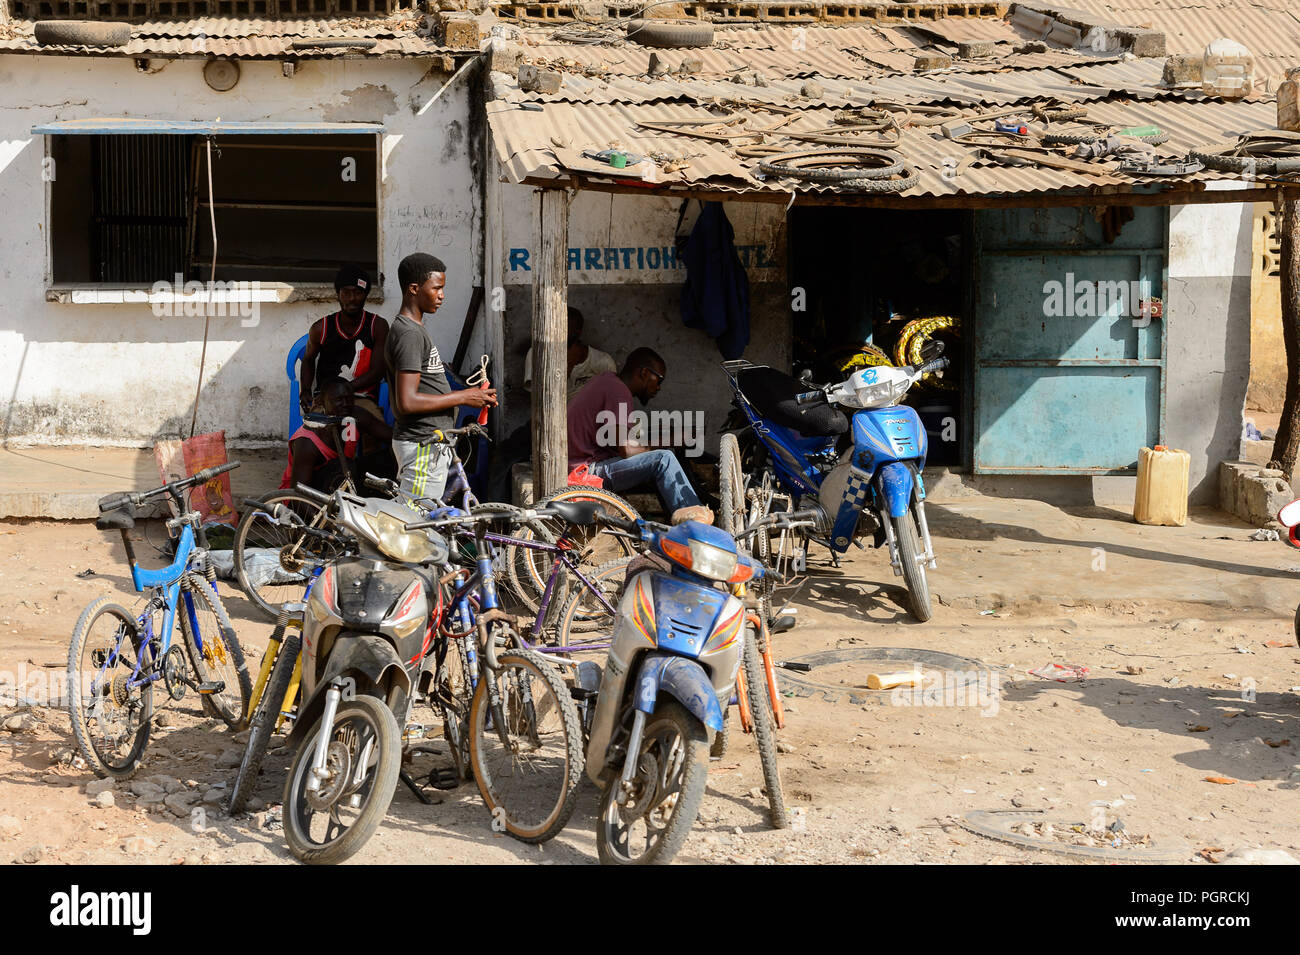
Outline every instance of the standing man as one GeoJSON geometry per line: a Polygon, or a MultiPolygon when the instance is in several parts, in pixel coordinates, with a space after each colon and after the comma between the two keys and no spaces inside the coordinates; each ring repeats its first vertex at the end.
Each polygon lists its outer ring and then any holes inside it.
{"type": "Polygon", "coordinates": [[[388,334],[385,354],[390,394],[396,419],[392,444],[398,467],[398,479],[404,493],[413,497],[440,498],[444,490],[452,452],[451,445],[434,441],[437,431],[453,426],[455,407],[496,407],[496,389],[473,388],[452,392],[439,353],[424,323],[424,315],[435,313],[444,301],[445,267],[440,259],[424,253],[413,253],[402,260],[397,271],[402,294],[402,307],[388,334]]]}
{"type": "Polygon", "coordinates": [[[324,408],[321,392],[313,393],[315,386],[340,379],[347,383],[354,403],[372,417],[382,421],[383,415],[378,404],[378,388],[385,375],[385,349],[389,328],[386,320],[364,309],[371,286],[369,273],[358,265],[345,265],[336,273],[335,284],[340,310],[315,322],[309,331],[307,347],[300,365],[300,404],[303,411],[323,412],[324,408]]]}
{"type": "Polygon", "coordinates": [[[620,373],[608,372],[594,377],[568,404],[567,425],[570,471],[582,464],[589,464],[589,472],[603,479],[612,491],[622,491],[652,480],[674,524],[689,520],[712,524],[713,513],[702,505],[683,469],[670,449],[650,449],[628,433],[634,398],[645,404],[657,394],[666,376],[666,366],[662,358],[649,347],[639,347],[630,353],[620,373]]]}

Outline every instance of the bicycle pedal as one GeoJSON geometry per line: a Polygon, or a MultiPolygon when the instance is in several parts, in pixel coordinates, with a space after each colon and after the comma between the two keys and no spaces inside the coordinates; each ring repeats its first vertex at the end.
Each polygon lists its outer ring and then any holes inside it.
{"type": "Polygon", "coordinates": [[[222,692],[225,688],[224,681],[212,681],[197,684],[197,690],[200,694],[209,695],[222,692]]]}
{"type": "Polygon", "coordinates": [[[452,790],[460,787],[460,775],[454,767],[443,767],[431,770],[426,778],[426,782],[430,787],[441,790],[452,790]]]}

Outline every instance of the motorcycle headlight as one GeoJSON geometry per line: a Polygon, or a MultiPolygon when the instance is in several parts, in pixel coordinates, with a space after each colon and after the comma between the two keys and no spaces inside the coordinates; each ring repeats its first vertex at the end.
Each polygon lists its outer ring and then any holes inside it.
{"type": "Polygon", "coordinates": [[[394,560],[406,563],[419,563],[435,556],[436,550],[433,543],[427,535],[422,532],[407,532],[404,527],[404,522],[384,512],[376,514],[364,513],[364,518],[376,536],[380,550],[394,560]]]}
{"type": "Polygon", "coordinates": [[[692,540],[686,545],[661,537],[660,547],[664,554],[676,563],[698,575],[711,579],[721,581],[728,581],[736,571],[739,558],[736,554],[699,540],[692,540]]]}

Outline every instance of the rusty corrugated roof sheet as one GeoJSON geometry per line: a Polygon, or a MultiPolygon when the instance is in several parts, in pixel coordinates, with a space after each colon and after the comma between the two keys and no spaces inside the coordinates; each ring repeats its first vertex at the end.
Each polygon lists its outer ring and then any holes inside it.
{"type": "Polygon", "coordinates": [[[443,55],[473,56],[474,51],[452,51],[415,32],[423,21],[408,14],[379,20],[346,19],[300,20],[259,20],[224,18],[194,18],[189,20],[147,22],[133,26],[131,39],[123,47],[107,48],[56,45],[42,46],[35,41],[30,20],[10,23],[0,33],[0,53],[113,56],[277,58],[396,57],[443,55]],[[363,46],[312,47],[304,44],[322,40],[374,41],[363,46]]]}

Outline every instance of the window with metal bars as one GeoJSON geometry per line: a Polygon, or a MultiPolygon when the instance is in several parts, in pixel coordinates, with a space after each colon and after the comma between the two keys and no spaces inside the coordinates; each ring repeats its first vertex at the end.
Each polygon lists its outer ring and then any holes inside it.
{"type": "Polygon", "coordinates": [[[328,285],[341,263],[357,263],[377,273],[378,233],[376,137],[369,135],[218,135],[213,144],[210,200],[206,143],[199,135],[54,135],[50,137],[52,275],[53,283],[149,286],[158,281],[208,281],[213,259],[212,216],[217,231],[215,280],[328,285]]]}

